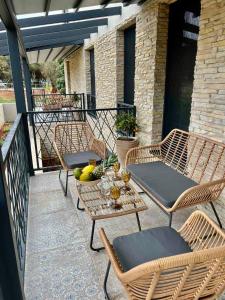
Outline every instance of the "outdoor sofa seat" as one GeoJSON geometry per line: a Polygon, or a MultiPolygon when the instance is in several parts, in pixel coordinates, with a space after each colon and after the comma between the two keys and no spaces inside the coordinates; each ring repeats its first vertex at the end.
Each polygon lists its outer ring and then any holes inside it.
{"type": "Polygon", "coordinates": [[[173,206],[177,199],[184,191],[197,185],[197,183],[168,166],[164,163],[160,161],[155,162],[139,164],[132,164],[127,166],[127,168],[131,173],[133,179],[140,184],[146,189],[150,191],[152,195],[158,199],[162,204],[168,208],[170,208],[173,206]]]}
{"type": "Polygon", "coordinates": [[[172,220],[172,215],[176,210],[204,203],[210,203],[215,214],[217,220],[221,228],[222,225],[214,206],[213,202],[219,198],[225,186],[225,144],[204,137],[193,133],[189,133],[181,130],[175,129],[159,144],[134,148],[128,151],[126,158],[126,167],[131,173],[133,179],[150,197],[161,209],[169,215],[170,219],[169,223],[171,226],[172,220]]]}
{"type": "Polygon", "coordinates": [[[134,300],[138,299],[143,300],[157,299],[166,300],[171,299],[175,300],[190,299],[216,299],[222,294],[225,289],[225,234],[204,212],[197,211],[192,214],[178,232],[170,227],[162,227],[150,229],[143,231],[116,238],[111,245],[103,229],[100,230],[100,236],[106,251],[109,261],[104,282],[104,290],[106,299],[110,299],[107,290],[107,282],[111,264],[116,275],[124,287],[129,299],[134,300]]]}
{"type": "Polygon", "coordinates": [[[87,122],[82,122],[79,121],[71,123],[61,123],[56,126],[54,132],[54,140],[53,145],[56,152],[61,163],[61,167],[59,175],[60,182],[65,196],[67,195],[69,171],[71,171],[77,167],[82,167],[88,164],[90,159],[96,159],[97,163],[101,162],[101,160],[105,159],[107,149],[105,143],[95,137],[92,130],[87,122]],[[61,180],[61,171],[63,168],[66,172],[66,186],[64,186],[61,180]]]}

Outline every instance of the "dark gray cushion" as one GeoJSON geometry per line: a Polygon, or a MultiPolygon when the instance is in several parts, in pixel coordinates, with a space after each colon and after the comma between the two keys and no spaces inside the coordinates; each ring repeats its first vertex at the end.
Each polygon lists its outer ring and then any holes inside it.
{"type": "Polygon", "coordinates": [[[129,235],[116,238],[113,242],[113,246],[117,256],[122,266],[124,271],[127,271],[134,267],[146,262],[165,257],[191,252],[192,250],[182,237],[171,227],[157,227],[159,228],[154,228],[135,233],[129,235]]]}
{"type": "Polygon", "coordinates": [[[133,178],[137,183],[139,183],[153,195],[158,200],[165,206],[169,208],[173,206],[178,197],[186,190],[197,185],[197,183],[176,171],[162,162],[152,162],[150,163],[134,164],[128,165],[127,169],[130,171],[133,178]]]}
{"type": "Polygon", "coordinates": [[[83,167],[88,164],[90,159],[95,159],[98,165],[100,163],[102,159],[94,152],[92,151],[81,151],[83,152],[71,153],[66,153],[63,157],[64,160],[66,164],[69,169],[73,169],[79,167],[83,167]]]}

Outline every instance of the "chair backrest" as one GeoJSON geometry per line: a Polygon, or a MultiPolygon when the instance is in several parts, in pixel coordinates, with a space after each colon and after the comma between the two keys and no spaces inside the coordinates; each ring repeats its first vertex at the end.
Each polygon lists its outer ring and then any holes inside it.
{"type": "Polygon", "coordinates": [[[75,122],[73,123],[64,123],[56,125],[55,130],[55,135],[54,140],[58,149],[60,153],[60,154],[71,153],[75,153],[81,151],[85,151],[90,150],[94,139],[94,136],[92,131],[89,125],[85,122],[75,122]]]}
{"type": "Polygon", "coordinates": [[[210,297],[205,299],[215,299],[225,290],[225,247],[218,248],[200,251],[197,253],[190,253],[158,260],[154,262],[145,264],[131,271],[136,271],[136,278],[131,279],[128,283],[123,283],[129,294],[131,299],[159,299],[163,300],[174,299],[172,300],[179,299],[181,300],[186,299],[198,300],[207,297],[210,297]],[[148,269],[151,270],[147,272],[148,269]]]}
{"type": "Polygon", "coordinates": [[[130,274],[126,274],[129,283],[125,286],[132,296],[138,292],[140,296],[138,299],[159,299],[163,300],[172,299],[203,299],[200,297],[213,297],[209,299],[215,299],[225,290],[225,233],[207,216],[203,212],[197,211],[192,214],[179,231],[179,233],[189,245],[193,252],[185,254],[168,257],[150,262],[139,266],[131,270],[130,274]]]}
{"type": "Polygon", "coordinates": [[[181,173],[194,180],[199,183],[203,183],[215,180],[225,178],[225,144],[216,141],[193,133],[186,132],[181,130],[175,129],[163,140],[161,147],[161,157],[164,162],[181,173]]]}

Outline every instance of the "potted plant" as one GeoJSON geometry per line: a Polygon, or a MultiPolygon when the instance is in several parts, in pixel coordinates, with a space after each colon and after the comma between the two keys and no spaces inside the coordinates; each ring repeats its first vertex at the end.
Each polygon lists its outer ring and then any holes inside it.
{"type": "Polygon", "coordinates": [[[118,158],[123,168],[125,164],[125,160],[127,152],[132,148],[137,147],[139,143],[137,139],[137,138],[134,137],[134,133],[137,131],[138,127],[137,123],[136,118],[133,114],[123,112],[125,113],[119,113],[116,118],[115,124],[117,132],[119,133],[119,137],[117,139],[116,143],[116,147],[118,158]]]}

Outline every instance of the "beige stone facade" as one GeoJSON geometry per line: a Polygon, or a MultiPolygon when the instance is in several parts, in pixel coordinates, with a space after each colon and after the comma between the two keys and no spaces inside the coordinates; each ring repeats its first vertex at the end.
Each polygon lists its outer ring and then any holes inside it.
{"type": "Polygon", "coordinates": [[[86,93],[86,85],[85,64],[85,53],[83,47],[75,51],[71,56],[66,59],[64,66],[65,66],[66,82],[66,89],[67,93],[75,93],[73,92],[80,93],[86,93]]]}
{"type": "MultiPolygon", "coordinates": [[[[193,131],[215,139],[221,141],[225,142],[225,21],[225,1],[217,0],[201,0],[200,32],[198,42],[198,50],[196,59],[196,63],[194,79],[194,86],[192,100],[191,120],[189,130],[193,131]]],[[[225,193],[220,202],[217,202],[217,210],[225,223],[225,193]]],[[[211,210],[210,207],[206,207],[210,214],[211,210]]]]}
{"type": "Polygon", "coordinates": [[[161,140],[164,96],[166,61],[167,42],[168,22],[168,6],[165,4],[158,4],[158,1],[153,2],[147,1],[141,11],[136,20],[136,55],[135,86],[135,104],[137,108],[137,116],[140,129],[139,138],[142,144],[148,144],[153,142],[157,142],[161,140]]]}
{"type": "MultiPolygon", "coordinates": [[[[71,73],[77,73],[71,77],[71,85],[75,85],[74,80],[79,77],[78,72],[82,72],[81,76],[82,80],[81,87],[82,92],[90,92],[90,66],[88,49],[95,47],[95,67],[96,85],[97,107],[115,107],[118,101],[123,101],[123,54],[124,50],[123,39],[123,29],[136,22],[136,30],[135,95],[135,103],[137,110],[137,116],[140,127],[139,137],[141,144],[147,144],[161,140],[162,136],[163,111],[164,101],[166,60],[168,31],[168,21],[169,3],[175,1],[162,1],[154,0],[145,2],[140,11],[110,31],[91,42],[82,49],[74,55],[73,62],[71,57],[71,73]],[[77,61],[83,59],[84,64],[77,61]]],[[[216,139],[225,142],[225,18],[225,0],[201,0],[200,31],[198,41],[198,47],[194,77],[194,83],[190,124],[190,130],[216,139]]],[[[225,200],[221,200],[217,205],[225,223],[225,200]]]]}

